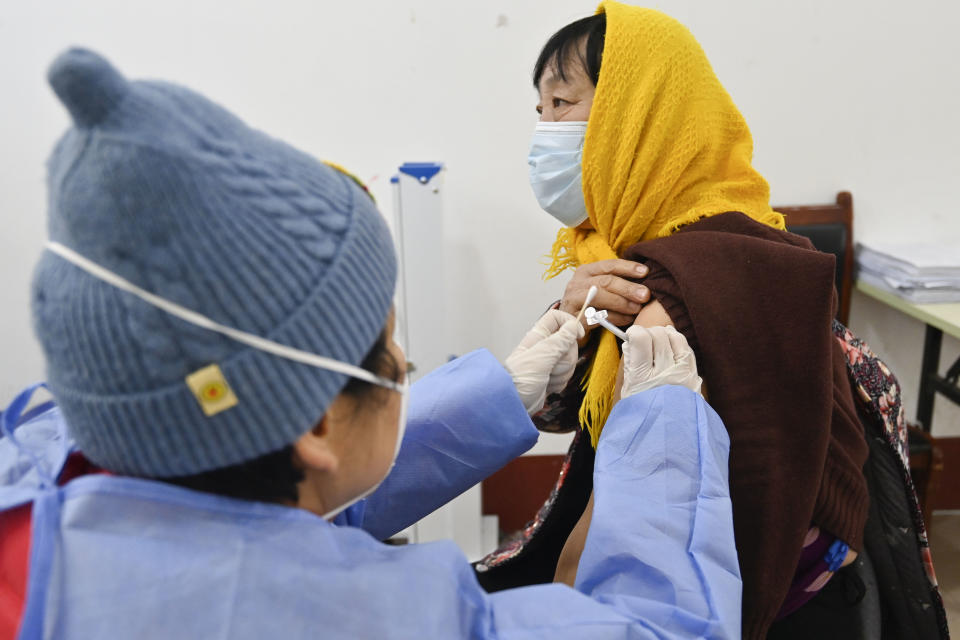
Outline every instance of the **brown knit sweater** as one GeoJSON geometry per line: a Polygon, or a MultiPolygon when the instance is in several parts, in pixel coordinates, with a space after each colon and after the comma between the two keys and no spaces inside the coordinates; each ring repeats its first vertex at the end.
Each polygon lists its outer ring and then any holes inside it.
{"type": "Polygon", "coordinates": [[[840,347],[830,331],[836,307],[833,256],[815,251],[807,239],[759,224],[739,213],[732,212],[700,220],[669,237],[633,245],[623,257],[647,263],[652,272],[644,281],[696,352],[699,370],[709,390],[709,401],[724,421],[731,439],[730,478],[736,540],[743,580],[743,637],[762,638],[781,607],[797,567],[805,535],[812,522],[859,550],[868,509],[867,483],[861,471],[868,454],[840,347]]]}

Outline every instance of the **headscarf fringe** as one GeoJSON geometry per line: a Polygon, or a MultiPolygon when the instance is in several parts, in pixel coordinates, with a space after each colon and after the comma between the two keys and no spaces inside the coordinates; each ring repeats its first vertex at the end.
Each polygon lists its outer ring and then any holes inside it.
{"type": "Polygon", "coordinates": [[[616,378],[616,371],[619,366],[620,355],[615,335],[605,332],[601,336],[597,351],[588,368],[583,381],[584,399],[579,412],[579,423],[590,435],[592,445],[595,449],[602,429],[613,407],[616,378]],[[613,377],[606,375],[611,368],[614,372],[613,377]]]}
{"type": "Polygon", "coordinates": [[[543,276],[543,280],[549,280],[559,275],[568,268],[576,268],[580,264],[576,254],[576,246],[578,242],[580,233],[574,228],[564,227],[559,230],[551,251],[545,258],[550,261],[547,269],[543,276]]]}
{"type": "MultiPolygon", "coordinates": [[[[700,212],[678,219],[663,227],[657,234],[658,238],[668,237],[679,231],[682,227],[691,225],[713,215],[712,213],[700,212]]],[[[754,213],[745,213],[751,218],[765,225],[782,230],[786,230],[785,219],[781,213],[771,210],[754,213]]]]}

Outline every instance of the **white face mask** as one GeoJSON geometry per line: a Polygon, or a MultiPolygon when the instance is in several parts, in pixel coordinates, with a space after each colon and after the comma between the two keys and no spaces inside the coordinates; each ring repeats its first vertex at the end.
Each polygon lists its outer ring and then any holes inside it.
{"type": "Polygon", "coordinates": [[[380,376],[354,365],[290,347],[216,322],[205,316],[143,289],[59,243],[48,241],[46,248],[97,278],[117,288],[134,295],[147,303],[196,326],[222,334],[246,345],[277,356],[323,369],[340,373],[401,393],[402,397],[398,429],[392,462],[383,478],[360,495],[323,515],[324,519],[331,519],[350,506],[368,496],[380,486],[392,470],[400,450],[406,426],[407,401],[409,393],[409,384],[407,380],[401,383],[380,376]]]}
{"type": "Polygon", "coordinates": [[[541,207],[566,226],[575,227],[588,219],[582,188],[582,151],[588,122],[537,122],[528,157],[531,187],[541,207]]]}

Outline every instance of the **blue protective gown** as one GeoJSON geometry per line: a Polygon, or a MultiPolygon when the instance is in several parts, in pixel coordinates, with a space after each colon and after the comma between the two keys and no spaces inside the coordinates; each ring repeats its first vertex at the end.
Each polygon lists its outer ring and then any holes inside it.
{"type": "Polygon", "coordinates": [[[10,437],[0,438],[0,510],[31,501],[33,508],[29,590],[19,638],[372,638],[739,638],[740,584],[727,479],[728,440],[721,421],[699,396],[679,387],[665,387],[623,400],[611,415],[597,449],[593,519],[579,567],[576,589],[554,583],[488,594],[481,589],[466,558],[452,542],[392,547],[379,542],[469,487],[533,444],[537,436],[505,371],[489,353],[480,350],[451,363],[413,385],[407,432],[395,470],[378,491],[331,523],[300,509],[221,498],[149,480],[99,475],[80,477],[59,488],[50,479],[61,467],[70,444],[56,407],[19,421],[20,407],[13,406],[3,418],[20,423],[15,444],[10,437]]]}

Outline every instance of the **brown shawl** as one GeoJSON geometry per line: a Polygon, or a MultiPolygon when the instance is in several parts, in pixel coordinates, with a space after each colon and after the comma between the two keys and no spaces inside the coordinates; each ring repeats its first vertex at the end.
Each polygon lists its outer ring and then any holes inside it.
{"type": "Polygon", "coordinates": [[[731,438],[730,477],[736,539],[744,585],[743,637],[762,638],[781,607],[797,567],[805,534],[814,523],[859,550],[869,503],[862,469],[868,450],[856,412],[842,351],[831,330],[836,305],[833,256],[815,251],[807,239],[757,223],[739,213],[731,212],[702,220],[669,237],[640,243],[629,248],[622,257],[647,263],[652,270],[645,283],[692,345],[713,406],[723,420],[731,438]]]}

